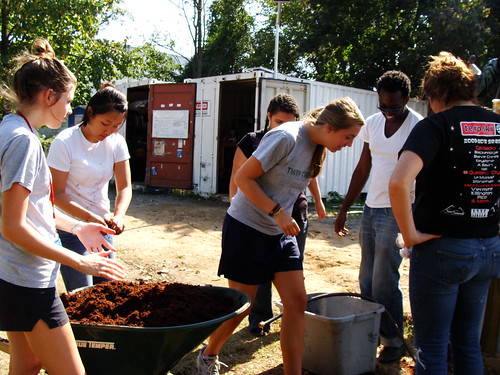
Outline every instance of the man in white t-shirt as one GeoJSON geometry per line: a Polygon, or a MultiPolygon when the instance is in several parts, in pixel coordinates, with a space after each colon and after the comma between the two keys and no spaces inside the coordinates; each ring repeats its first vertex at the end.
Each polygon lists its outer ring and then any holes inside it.
{"type": "Polygon", "coordinates": [[[395,242],[399,229],[392,212],[388,191],[388,182],[398,160],[398,154],[412,129],[422,116],[407,106],[409,99],[411,85],[408,77],[400,71],[388,71],[379,78],[377,85],[380,112],[369,117],[358,136],[365,142],[360,159],[353,173],[349,187],[335,223],[335,231],[340,236],[348,235],[348,230],[345,226],[348,210],[360,194],[369,177],[371,178],[362,218],[360,232],[360,242],[362,254],[359,277],[361,294],[383,304],[396,323],[400,332],[389,319],[382,319],[380,332],[383,348],[379,355],[378,360],[383,363],[398,361],[403,355],[405,350],[399,334],[403,334],[403,298],[399,283],[400,278],[399,269],[402,260],[395,242]]]}

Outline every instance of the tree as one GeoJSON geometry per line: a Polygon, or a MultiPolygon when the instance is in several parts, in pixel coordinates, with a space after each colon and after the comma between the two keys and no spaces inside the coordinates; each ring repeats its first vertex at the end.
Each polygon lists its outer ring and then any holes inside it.
{"type": "MultiPolygon", "coordinates": [[[[178,8],[180,12],[186,20],[190,33],[194,48],[194,55],[189,59],[189,63],[185,67],[181,78],[188,77],[201,77],[202,75],[204,50],[206,41],[206,9],[211,0],[168,0],[178,8]]],[[[164,47],[176,53],[174,41],[171,41],[166,45],[164,47]]]]}
{"type": "MultiPolygon", "coordinates": [[[[498,51],[498,0],[492,0],[318,0],[294,0],[283,6],[279,67],[281,72],[328,82],[368,89],[372,89],[378,77],[386,70],[398,69],[407,73],[412,80],[415,94],[426,63],[427,56],[443,50],[448,50],[467,60],[472,53],[480,59],[493,50],[498,51]]],[[[269,13],[269,22],[255,34],[255,53],[249,60],[270,66],[272,59],[275,16],[269,13]]],[[[267,9],[271,9],[273,0],[263,0],[267,5],[267,9]]]]}
{"type": "Polygon", "coordinates": [[[167,54],[156,50],[150,43],[134,48],[127,45],[127,41],[118,42],[96,39],[99,28],[113,17],[123,13],[117,6],[121,0],[53,0],[49,1],[33,0],[20,1],[3,0],[1,11],[1,34],[0,47],[2,64],[0,74],[3,81],[10,66],[11,58],[30,48],[33,41],[39,37],[47,38],[55,50],[57,56],[62,59],[78,78],[78,86],[75,97],[74,104],[85,104],[93,90],[98,88],[105,81],[112,81],[122,78],[152,78],[171,81],[175,78],[173,73],[180,69],[167,54]]]}
{"type": "Polygon", "coordinates": [[[45,37],[51,40],[58,50],[58,55],[64,58],[75,50],[73,46],[75,40],[88,41],[93,40],[102,24],[120,12],[115,6],[120,0],[53,0],[49,1],[29,0],[22,1],[12,0],[2,0],[0,24],[1,31],[0,50],[3,67],[7,66],[11,56],[15,55],[28,48],[36,37],[45,37]]]}
{"type": "MultiPolygon", "coordinates": [[[[119,44],[110,44],[94,39],[102,25],[120,12],[117,6],[120,0],[53,0],[49,1],[31,0],[20,1],[16,0],[2,0],[0,23],[1,35],[0,45],[1,61],[0,75],[3,80],[11,67],[10,62],[12,57],[17,55],[25,50],[29,50],[34,40],[40,37],[48,39],[55,50],[57,56],[65,61],[70,69],[74,71],[77,77],[82,84],[77,91],[76,103],[83,103],[90,89],[88,83],[96,83],[92,68],[101,69],[105,74],[107,68],[105,61],[121,56],[122,50],[119,44]],[[104,60],[96,64],[98,55],[104,60]]],[[[112,74],[109,79],[113,79],[112,74]]]]}
{"type": "Polygon", "coordinates": [[[241,72],[246,66],[246,61],[248,57],[248,53],[251,49],[251,34],[253,19],[248,13],[245,8],[246,0],[215,0],[210,7],[210,15],[207,33],[207,42],[205,46],[203,66],[201,70],[202,74],[206,76],[227,74],[241,72]]]}
{"type": "MultiPolygon", "coordinates": [[[[278,71],[285,74],[305,78],[313,78],[313,68],[306,59],[301,47],[301,41],[307,33],[304,22],[304,20],[314,17],[314,13],[308,0],[294,0],[283,5],[280,23],[280,30],[278,54],[278,71]]],[[[258,0],[260,11],[257,18],[267,20],[267,22],[253,34],[253,51],[247,60],[248,66],[260,66],[271,69],[274,69],[274,55],[277,9],[276,4],[274,0],[258,0]]]]}

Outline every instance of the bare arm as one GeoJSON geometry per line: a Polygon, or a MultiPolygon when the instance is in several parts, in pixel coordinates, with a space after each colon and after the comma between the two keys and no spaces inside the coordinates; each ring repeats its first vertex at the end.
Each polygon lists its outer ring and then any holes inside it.
{"type": "Polygon", "coordinates": [[[246,161],[247,159],[242,150],[238,147],[237,146],[236,151],[233,160],[232,172],[231,173],[229,189],[229,201],[231,202],[232,198],[233,198],[237,191],[237,186],[234,180],[237,172],[246,161]]]}
{"type": "MultiPolygon", "coordinates": [[[[3,193],[2,198],[2,234],[4,238],[35,255],[53,260],[71,267],[83,273],[105,277],[114,280],[124,277],[123,267],[115,261],[105,258],[108,252],[83,256],[48,241],[40,235],[38,231],[27,221],[27,211],[30,191],[16,182],[11,188],[3,193]]],[[[87,238],[92,231],[92,239],[101,238],[100,231],[111,231],[109,229],[97,224],[82,224],[74,232],[80,236],[87,238]]],[[[56,216],[57,228],[68,231],[78,222],[62,214],[56,216]]]]}
{"type": "Polygon", "coordinates": [[[116,190],[116,195],[114,212],[113,216],[110,220],[110,227],[115,230],[117,235],[118,234],[122,233],[125,227],[124,218],[130,204],[132,197],[132,188],[130,167],[129,160],[127,160],[120,162],[114,164],[114,171],[116,190]]]}
{"type": "Polygon", "coordinates": [[[345,226],[347,218],[347,212],[357,198],[360,194],[368,179],[370,174],[372,163],[371,152],[369,148],[369,144],[365,142],[363,148],[360,158],[351,178],[351,181],[347,193],[341,206],[333,228],[337,234],[342,237],[347,235],[349,231],[345,226]]]}
{"type": "Polygon", "coordinates": [[[77,203],[69,199],[66,193],[67,180],[69,173],[52,168],[50,168],[53,180],[55,204],[63,210],[71,215],[80,219],[86,222],[93,222],[105,225],[104,218],[94,214],[77,203]]]}
{"type": "MultiPolygon", "coordinates": [[[[271,198],[267,196],[257,183],[256,179],[265,173],[259,160],[252,156],[244,163],[236,174],[235,178],[235,182],[237,186],[248,199],[258,207],[266,212],[270,212],[279,202],[274,202],[271,198]]],[[[274,217],[278,225],[283,232],[285,234],[294,236],[299,233],[299,227],[288,212],[282,211],[274,217]]]]}
{"type": "Polygon", "coordinates": [[[317,213],[318,217],[319,220],[323,220],[326,216],[326,212],[324,204],[321,198],[321,194],[319,185],[316,177],[311,180],[309,185],[308,188],[315,202],[315,209],[317,213]]]}
{"type": "Polygon", "coordinates": [[[397,222],[403,237],[405,247],[411,247],[417,244],[440,236],[422,233],[417,230],[413,219],[410,195],[412,184],[416,177],[423,167],[423,161],[418,155],[411,151],[403,151],[390,179],[389,184],[389,193],[392,209],[397,222]]]}

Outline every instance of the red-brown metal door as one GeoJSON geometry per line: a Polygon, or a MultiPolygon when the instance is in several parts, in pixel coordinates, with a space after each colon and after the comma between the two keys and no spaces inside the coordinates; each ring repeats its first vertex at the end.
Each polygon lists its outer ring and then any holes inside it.
{"type": "Polygon", "coordinates": [[[150,86],[149,99],[148,139],[146,169],[146,184],[150,186],[192,189],[192,183],[194,130],[196,83],[187,83],[185,84],[156,84],[150,86]]]}

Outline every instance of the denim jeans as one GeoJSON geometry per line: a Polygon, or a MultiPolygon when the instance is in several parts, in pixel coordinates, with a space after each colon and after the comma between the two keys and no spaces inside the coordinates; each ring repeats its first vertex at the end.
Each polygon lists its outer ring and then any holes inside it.
{"type": "MultiPolygon", "coordinates": [[[[382,304],[398,326],[400,333],[403,333],[403,298],[399,283],[400,278],[399,269],[402,260],[395,242],[399,229],[391,208],[372,208],[365,205],[361,221],[360,236],[360,241],[362,256],[359,274],[359,281],[361,294],[371,298],[382,304]]],[[[384,316],[381,320],[381,345],[398,347],[403,344],[399,337],[398,331],[393,322],[384,316]]]]}
{"type": "Polygon", "coordinates": [[[410,276],[410,299],[414,326],[415,344],[418,351],[418,360],[416,374],[447,375],[448,343],[451,343],[455,375],[483,374],[483,365],[480,342],[482,319],[486,303],[490,280],[500,277],[500,241],[498,237],[479,239],[460,239],[447,237],[430,240],[414,247],[411,257],[410,276]]]}
{"type": "MultiPolygon", "coordinates": [[[[67,291],[70,291],[79,288],[96,284],[104,281],[108,281],[107,279],[84,274],[66,265],[61,265],[61,274],[67,291]]],[[[84,246],[78,238],[78,237],[70,233],[64,231],[58,230],[58,233],[63,247],[82,255],[89,255],[84,246]]],[[[113,236],[105,233],[104,238],[113,246],[113,236]]],[[[109,255],[109,258],[115,258],[114,252],[109,255]]]]}
{"type": "MultiPolygon", "coordinates": [[[[259,285],[251,311],[248,318],[249,320],[249,329],[259,329],[258,324],[273,317],[272,298],[272,283],[270,282],[265,284],[259,285]]],[[[297,221],[300,231],[296,238],[300,252],[302,262],[304,258],[305,243],[307,235],[308,223],[307,221],[297,221]]]]}

